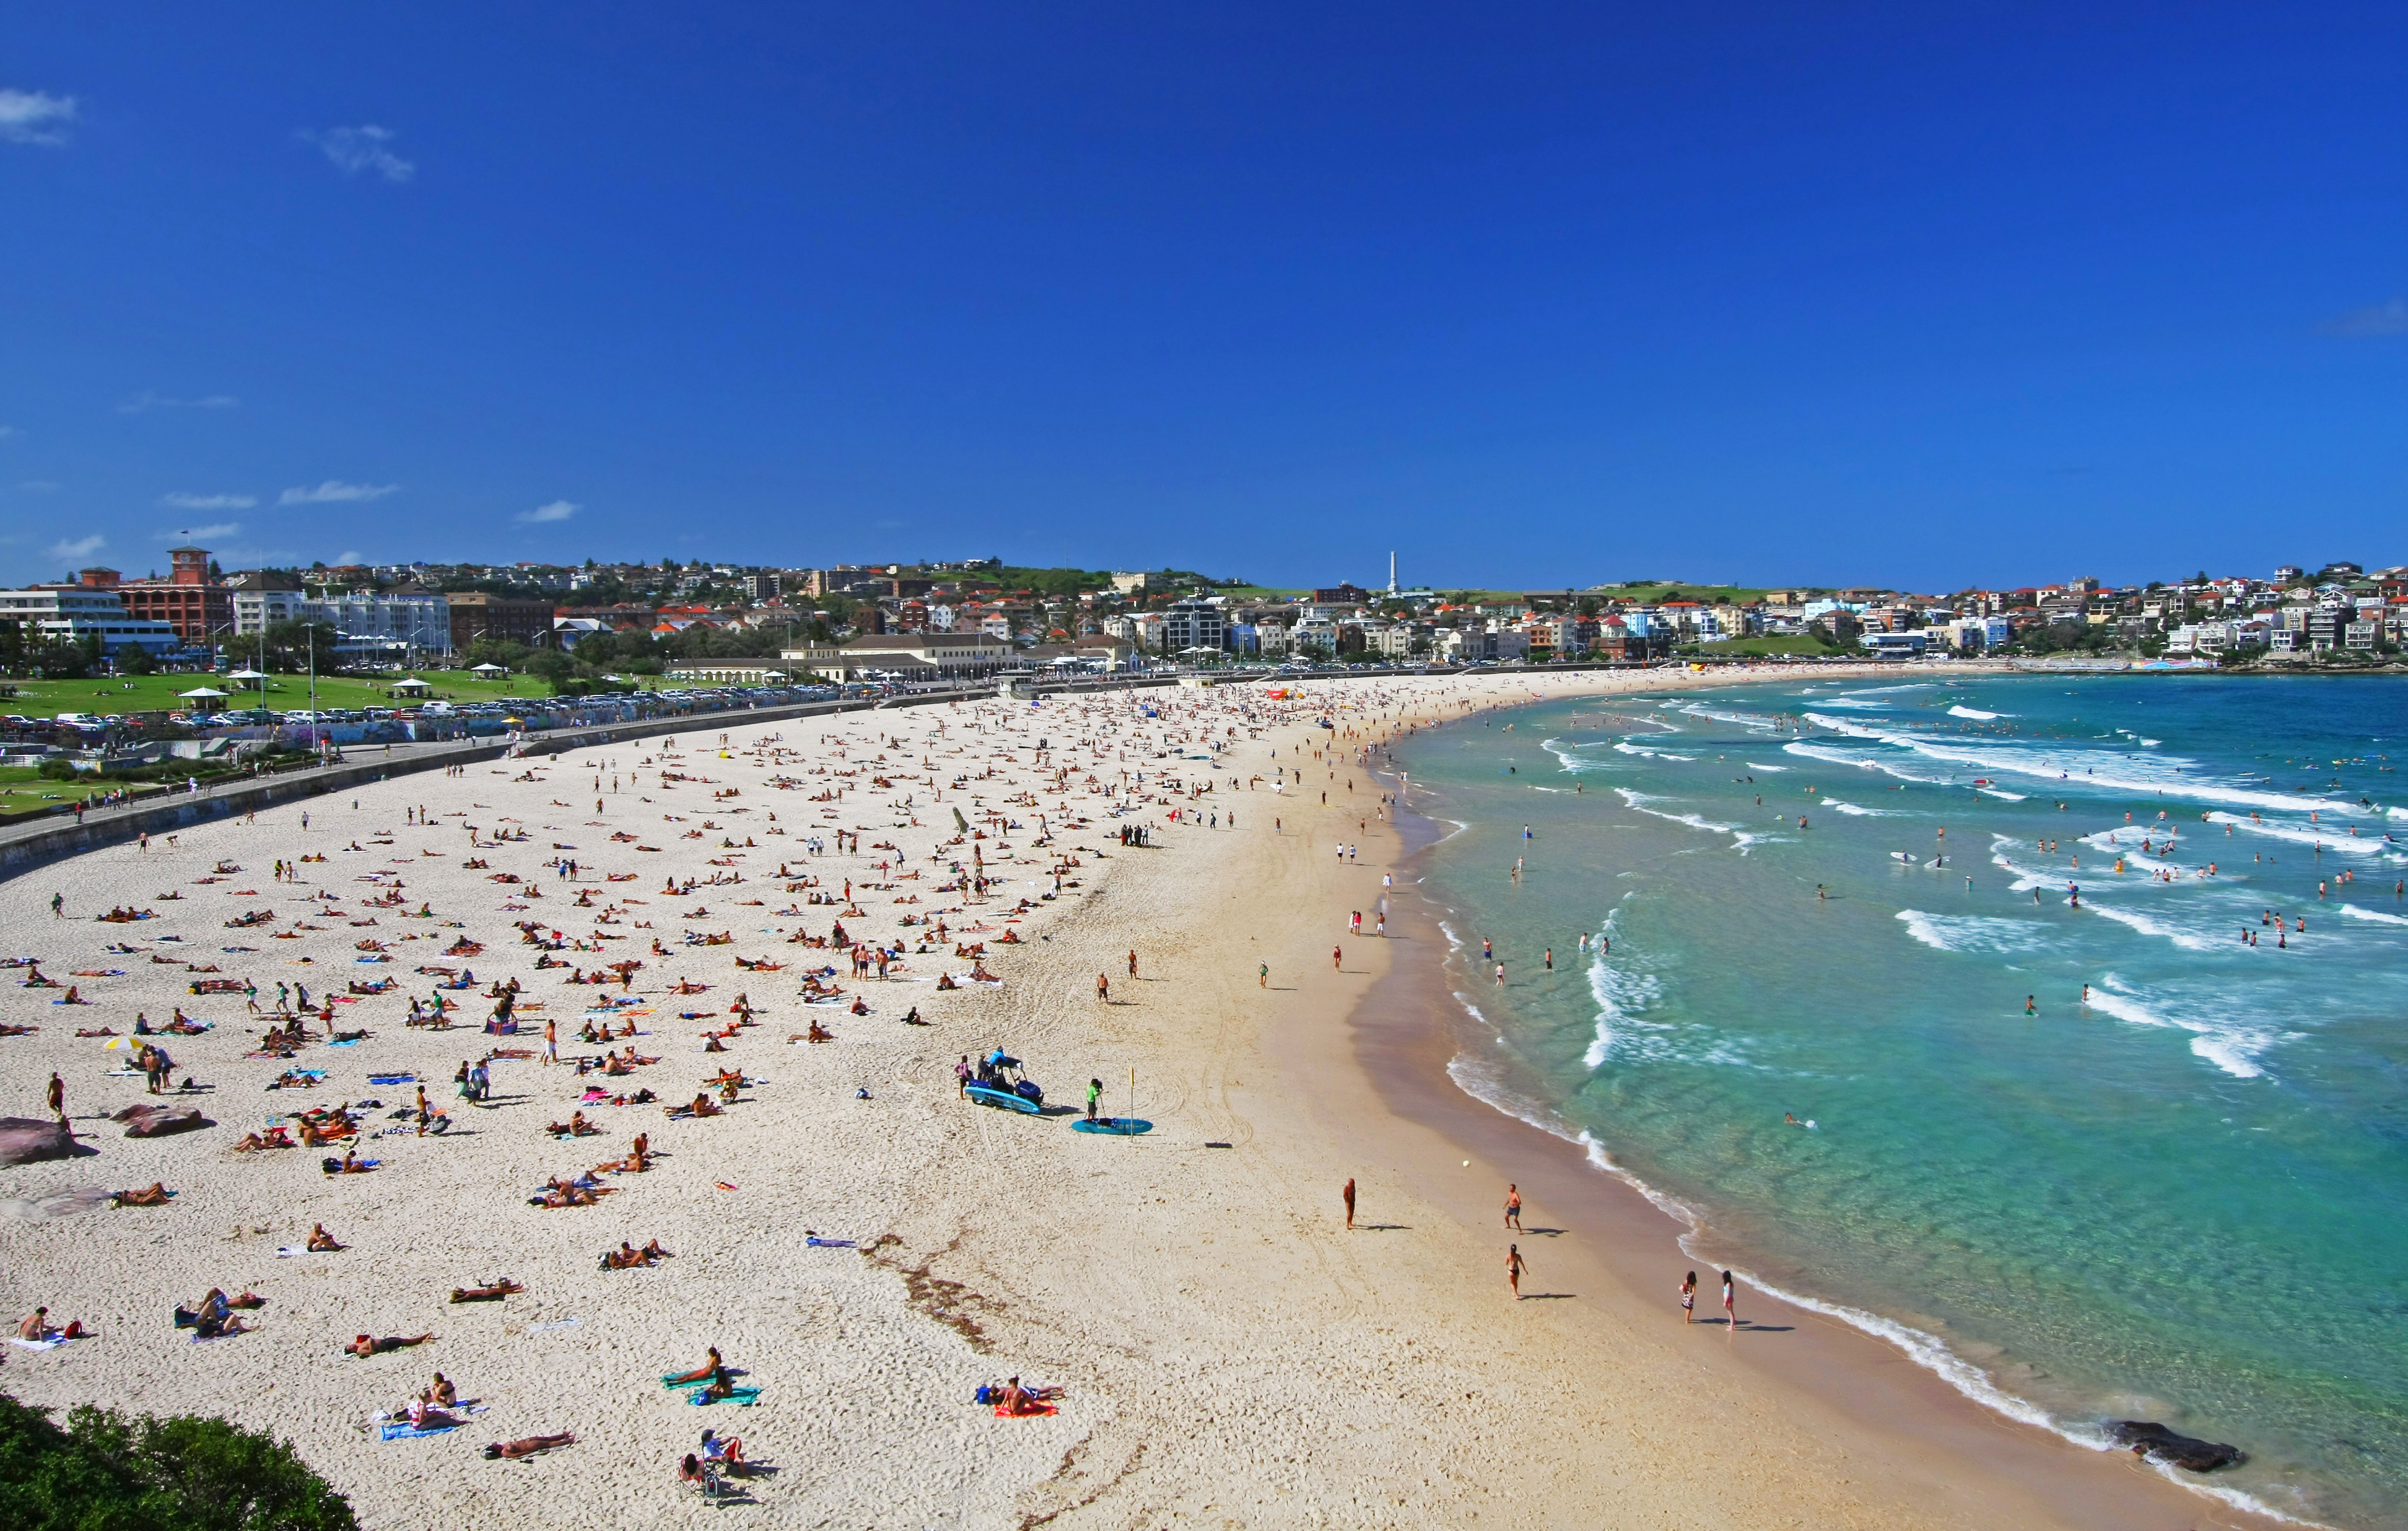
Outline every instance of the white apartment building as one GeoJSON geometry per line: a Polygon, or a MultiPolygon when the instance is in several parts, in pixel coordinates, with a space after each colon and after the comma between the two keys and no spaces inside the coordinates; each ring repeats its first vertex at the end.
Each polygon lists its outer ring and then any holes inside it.
{"type": "Polygon", "coordinates": [[[291,621],[318,621],[335,628],[339,642],[406,646],[424,651],[448,653],[452,649],[450,604],[443,594],[425,591],[384,594],[364,590],[315,597],[297,590],[238,591],[235,593],[236,634],[257,636],[275,623],[291,621]]]}
{"type": "Polygon", "coordinates": [[[171,623],[162,620],[134,618],[127,612],[122,598],[112,591],[80,588],[0,591],[0,620],[13,620],[51,640],[79,641],[96,636],[105,653],[111,653],[130,643],[154,653],[179,651],[185,645],[171,623]]]}

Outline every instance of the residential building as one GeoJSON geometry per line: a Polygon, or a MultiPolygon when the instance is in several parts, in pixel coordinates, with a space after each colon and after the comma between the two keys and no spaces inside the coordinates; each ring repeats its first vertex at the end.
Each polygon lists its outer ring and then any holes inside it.
{"type": "Polygon", "coordinates": [[[555,607],[548,600],[509,598],[478,592],[452,592],[447,596],[451,648],[457,651],[480,639],[514,642],[530,648],[543,646],[551,640],[555,607]]]}
{"type": "Polygon", "coordinates": [[[330,592],[300,603],[304,619],[331,625],[337,635],[338,646],[359,649],[406,650],[444,654],[452,651],[452,608],[445,594],[422,589],[407,588],[385,594],[365,588],[339,594],[330,592]]]}
{"type": "Polygon", "coordinates": [[[1220,651],[1226,645],[1227,619],[1219,602],[1210,599],[1191,599],[1175,602],[1162,613],[1162,643],[1173,656],[1194,649],[1206,648],[1220,651]]]}

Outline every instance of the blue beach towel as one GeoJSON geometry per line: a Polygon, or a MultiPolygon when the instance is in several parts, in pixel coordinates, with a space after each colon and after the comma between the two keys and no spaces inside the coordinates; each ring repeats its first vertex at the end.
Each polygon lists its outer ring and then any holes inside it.
{"type": "Polygon", "coordinates": [[[762,1391],[760,1387],[738,1387],[733,1389],[722,1399],[715,1400],[708,1396],[708,1390],[699,1388],[687,1398],[690,1405],[708,1406],[714,1401],[724,1401],[741,1407],[751,1407],[755,1404],[762,1391]]]}

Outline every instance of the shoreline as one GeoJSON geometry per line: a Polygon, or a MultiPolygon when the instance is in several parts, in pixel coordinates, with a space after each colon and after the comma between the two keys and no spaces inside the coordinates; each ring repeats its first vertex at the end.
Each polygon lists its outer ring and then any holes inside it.
{"type": "MultiPolygon", "coordinates": [[[[2238,1526],[2319,1526],[2217,1484],[2140,1465],[2118,1448],[2070,1433],[2038,1406],[2002,1388],[1942,1338],[1831,1295],[1811,1296],[1753,1282],[1743,1246],[1710,1255],[1691,1252],[1692,1241],[1707,1238],[1694,1211],[1614,1162],[1610,1146],[1496,1080],[1478,1078],[1477,1050],[1497,1035],[1455,989],[1449,967],[1463,947],[1441,927],[1461,919],[1436,897],[1423,870],[1430,851],[1460,829],[1457,821],[1405,809],[1427,830],[1397,857],[1397,909],[1412,913],[1391,922],[1412,944],[1349,1017],[1354,1060],[1393,1118],[1426,1127],[1475,1166],[1541,1163],[1550,1176],[1550,1205],[1597,1235],[1581,1240],[1580,1254],[1632,1304],[1660,1309],[1672,1324],[1675,1266],[1725,1266],[1741,1272],[1742,1335],[1764,1325],[1747,1310],[1770,1309],[1796,1343],[1735,1350],[1730,1354],[1760,1381],[1820,1402],[1908,1451],[1949,1452],[1960,1468],[2000,1481],[1984,1492],[2027,1488],[2053,1524],[2088,1528],[2185,1525],[2210,1505],[2238,1526]],[[1989,1458],[1969,1467],[1978,1445],[1989,1458]]],[[[1472,1226],[1476,1216],[1468,1204],[1455,1209],[1472,1226]]]]}

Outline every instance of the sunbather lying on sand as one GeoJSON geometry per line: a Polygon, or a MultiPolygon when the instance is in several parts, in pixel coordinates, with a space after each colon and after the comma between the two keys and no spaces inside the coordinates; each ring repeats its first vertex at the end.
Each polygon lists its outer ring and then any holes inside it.
{"type": "Polygon", "coordinates": [[[522,1459],[574,1443],[576,1438],[568,1432],[555,1435],[532,1436],[509,1442],[488,1444],[482,1454],[489,1459],[522,1459]]]}
{"type": "Polygon", "coordinates": [[[141,1189],[122,1191],[111,1194],[110,1199],[116,1207],[145,1207],[167,1205],[173,1195],[160,1182],[154,1181],[150,1187],[141,1189]]]}
{"type": "Polygon", "coordinates": [[[430,1341],[435,1337],[430,1333],[413,1337],[373,1337],[364,1334],[360,1335],[346,1348],[349,1353],[364,1358],[417,1346],[430,1341]]]}
{"type": "Polygon", "coordinates": [[[452,1290],[450,1299],[454,1304],[472,1302],[500,1300],[509,1295],[523,1293],[526,1288],[507,1276],[489,1283],[452,1290]]]}
{"type": "Polygon", "coordinates": [[[567,1123],[548,1124],[546,1131],[557,1137],[599,1135],[601,1129],[583,1116],[581,1109],[574,1112],[567,1123]]]}
{"type": "Polygon", "coordinates": [[[275,1149],[287,1149],[298,1146],[292,1141],[283,1126],[277,1125],[261,1132],[249,1133],[232,1146],[235,1152],[252,1152],[275,1149]]]}
{"type": "Polygon", "coordinates": [[[600,1266],[607,1269],[626,1269],[651,1266],[660,1259],[672,1257],[672,1252],[661,1248],[656,1238],[639,1250],[624,1241],[618,1251],[606,1252],[601,1258],[600,1266]]]}

